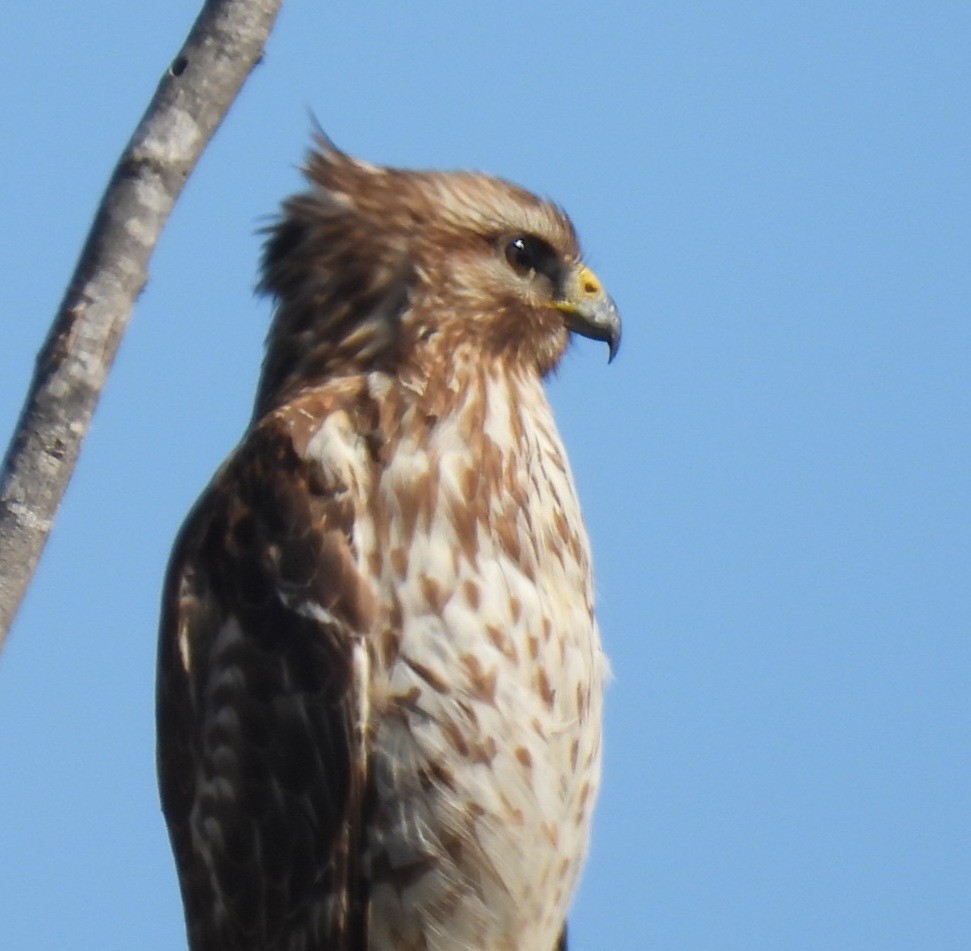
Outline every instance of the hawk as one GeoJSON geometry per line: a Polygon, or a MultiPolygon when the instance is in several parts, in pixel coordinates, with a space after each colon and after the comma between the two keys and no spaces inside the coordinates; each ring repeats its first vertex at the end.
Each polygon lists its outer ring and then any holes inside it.
{"type": "Polygon", "coordinates": [[[473,173],[418,172],[378,167],[349,157],[320,135],[305,168],[309,189],[287,200],[264,249],[262,288],[277,298],[252,423],[189,515],[175,546],[165,586],[158,672],[158,758],[162,804],[174,851],[192,951],[548,951],[566,948],[566,914],[585,855],[599,776],[602,697],[606,668],[596,627],[589,547],[568,462],[542,387],[575,334],[606,342],[612,358],[620,343],[620,320],[613,302],[582,258],[573,226],[561,209],[507,182],[473,173]]]}

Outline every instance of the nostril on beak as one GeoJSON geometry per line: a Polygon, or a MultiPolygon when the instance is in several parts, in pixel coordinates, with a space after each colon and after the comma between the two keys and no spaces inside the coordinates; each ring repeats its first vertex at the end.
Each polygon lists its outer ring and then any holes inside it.
{"type": "Polygon", "coordinates": [[[583,268],[580,278],[580,282],[581,292],[586,296],[591,297],[596,296],[602,293],[602,287],[599,281],[589,268],[583,268]]]}

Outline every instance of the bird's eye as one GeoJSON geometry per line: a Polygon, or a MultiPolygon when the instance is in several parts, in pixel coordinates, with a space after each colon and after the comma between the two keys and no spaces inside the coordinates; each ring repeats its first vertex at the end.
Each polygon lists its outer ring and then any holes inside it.
{"type": "Polygon", "coordinates": [[[520,235],[507,240],[504,249],[504,254],[507,262],[517,274],[526,275],[531,272],[536,272],[555,279],[560,265],[555,251],[547,242],[530,235],[520,235]]]}

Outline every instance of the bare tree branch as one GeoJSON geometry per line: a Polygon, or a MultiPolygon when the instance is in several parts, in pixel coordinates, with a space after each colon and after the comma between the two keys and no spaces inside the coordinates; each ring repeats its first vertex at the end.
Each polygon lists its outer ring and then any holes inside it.
{"type": "Polygon", "coordinates": [[[37,358],[34,377],[0,474],[0,648],[4,641],[35,570],[102,389],[137,297],[146,283],[150,256],[186,180],[261,54],[283,0],[207,0],[186,41],[162,79],[151,102],[114,171],[51,330],[37,358]]]}

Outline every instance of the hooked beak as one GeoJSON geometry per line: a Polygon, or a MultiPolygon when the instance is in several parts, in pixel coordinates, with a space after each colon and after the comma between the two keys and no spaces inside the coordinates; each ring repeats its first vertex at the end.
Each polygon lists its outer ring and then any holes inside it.
{"type": "Polygon", "coordinates": [[[582,265],[573,270],[564,283],[562,298],[554,305],[565,314],[565,321],[567,329],[582,336],[607,343],[609,350],[608,362],[612,361],[619,350],[621,339],[621,321],[615,303],[591,269],[582,265]]]}

